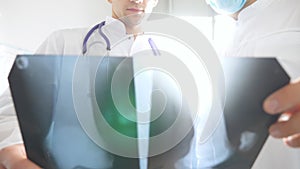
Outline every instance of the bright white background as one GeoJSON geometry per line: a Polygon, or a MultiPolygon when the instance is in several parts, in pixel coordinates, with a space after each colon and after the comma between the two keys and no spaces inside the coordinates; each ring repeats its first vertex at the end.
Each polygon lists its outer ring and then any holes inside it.
{"type": "Polygon", "coordinates": [[[0,43],[3,44],[18,48],[34,51],[43,40],[54,30],[62,28],[85,27],[89,26],[98,22],[104,18],[107,15],[111,13],[110,4],[105,0],[0,0],[0,43]]]}

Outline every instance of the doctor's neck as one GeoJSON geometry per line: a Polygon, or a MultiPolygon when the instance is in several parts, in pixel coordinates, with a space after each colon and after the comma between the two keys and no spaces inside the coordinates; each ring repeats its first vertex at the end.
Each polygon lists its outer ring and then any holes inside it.
{"type": "Polygon", "coordinates": [[[142,20],[141,18],[135,19],[132,18],[134,17],[125,17],[123,18],[116,18],[119,20],[124,24],[126,30],[126,34],[133,35],[135,39],[137,35],[143,32],[141,26],[142,28],[142,20]]]}
{"type": "Polygon", "coordinates": [[[238,20],[238,16],[240,12],[246,8],[251,5],[258,0],[247,0],[245,4],[242,9],[235,13],[230,15],[233,19],[238,20]]]}
{"type": "Polygon", "coordinates": [[[142,33],[142,28],[141,30],[140,26],[134,26],[136,27],[129,26],[125,26],[126,28],[126,34],[133,35],[135,40],[136,39],[137,35],[141,33],[142,33]]]}

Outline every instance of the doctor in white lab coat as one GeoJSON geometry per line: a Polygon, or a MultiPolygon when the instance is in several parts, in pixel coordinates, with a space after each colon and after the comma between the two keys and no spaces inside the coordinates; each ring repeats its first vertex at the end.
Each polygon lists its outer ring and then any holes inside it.
{"type": "MultiPolygon", "coordinates": [[[[2,77],[1,73],[1,82],[4,78],[6,83],[1,83],[0,114],[0,169],[14,169],[18,168],[29,169],[40,168],[27,159],[18,125],[12,100],[8,86],[7,79],[8,74],[15,56],[5,58],[1,58],[1,69],[5,69],[2,77]]],[[[73,30],[65,30],[54,32],[40,47],[36,53],[50,54],[77,55],[82,55],[82,47],[83,39],[89,29],[75,29],[73,30]]],[[[137,14],[150,13],[157,3],[157,0],[146,0],[142,1],[138,0],[108,0],[112,5],[112,17],[107,17],[105,21],[107,25],[119,18],[133,14],[137,14]]],[[[111,29],[103,27],[104,32],[109,36],[112,44],[121,39],[125,38],[129,34],[136,34],[140,32],[139,28],[132,25],[129,27],[125,27],[123,23],[116,27],[116,29],[111,29]]],[[[89,50],[89,52],[93,51],[94,47],[98,50],[93,54],[103,55],[107,54],[106,45],[101,37],[99,42],[89,50]]],[[[131,55],[130,48],[125,45],[118,47],[111,51],[110,55],[120,56],[118,55],[131,55]]],[[[135,36],[131,36],[124,43],[132,46],[135,39],[138,40],[135,36]]],[[[100,38],[98,37],[92,36],[91,38],[100,38]]]]}
{"type": "MultiPolygon", "coordinates": [[[[290,0],[240,0],[236,1],[226,0],[208,0],[212,8],[219,13],[229,15],[235,19],[236,25],[232,42],[227,47],[224,54],[226,56],[236,56],[241,57],[245,56],[262,57],[276,57],[285,70],[293,81],[300,77],[300,1],[290,0]]],[[[293,149],[288,147],[300,147],[300,118],[299,114],[300,94],[300,82],[288,85],[267,99],[263,105],[266,111],[271,114],[275,114],[289,111],[290,113],[284,113],[286,122],[277,123],[270,127],[270,135],[276,138],[283,138],[285,142],[288,146],[281,143],[281,141],[270,137],[267,141],[255,164],[252,169],[283,169],[281,168],[298,169],[300,166],[300,149],[293,149]]]]}

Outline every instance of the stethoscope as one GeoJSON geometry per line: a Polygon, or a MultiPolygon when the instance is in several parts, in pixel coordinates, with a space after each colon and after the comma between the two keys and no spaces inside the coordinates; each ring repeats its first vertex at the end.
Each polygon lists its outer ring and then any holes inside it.
{"type": "MultiPolygon", "coordinates": [[[[105,24],[105,21],[104,21],[100,23],[91,28],[86,35],[83,41],[82,48],[82,54],[85,55],[87,51],[87,43],[89,39],[94,32],[98,30],[98,32],[100,35],[104,40],[106,44],[106,49],[108,52],[111,51],[111,44],[109,38],[103,33],[102,28],[105,24]]],[[[160,53],[157,47],[152,38],[148,38],[148,42],[151,48],[153,53],[155,56],[159,56],[160,54],[160,53]]]]}

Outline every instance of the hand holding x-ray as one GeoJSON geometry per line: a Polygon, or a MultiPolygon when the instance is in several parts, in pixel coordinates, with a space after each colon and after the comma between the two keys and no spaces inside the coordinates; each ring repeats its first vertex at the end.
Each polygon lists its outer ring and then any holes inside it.
{"type": "Polygon", "coordinates": [[[41,168],[39,167],[28,159],[27,158],[25,151],[24,145],[22,144],[17,144],[19,145],[15,145],[2,149],[0,152],[0,169],[15,169],[19,168],[28,169],[37,169],[41,168]]]}
{"type": "Polygon", "coordinates": [[[276,138],[283,138],[283,140],[288,146],[295,147],[300,147],[300,110],[300,81],[289,84],[275,92],[266,99],[264,103],[264,107],[265,111],[271,114],[278,114],[282,113],[281,119],[276,123],[271,126],[269,130],[271,135],[276,138]]]}

